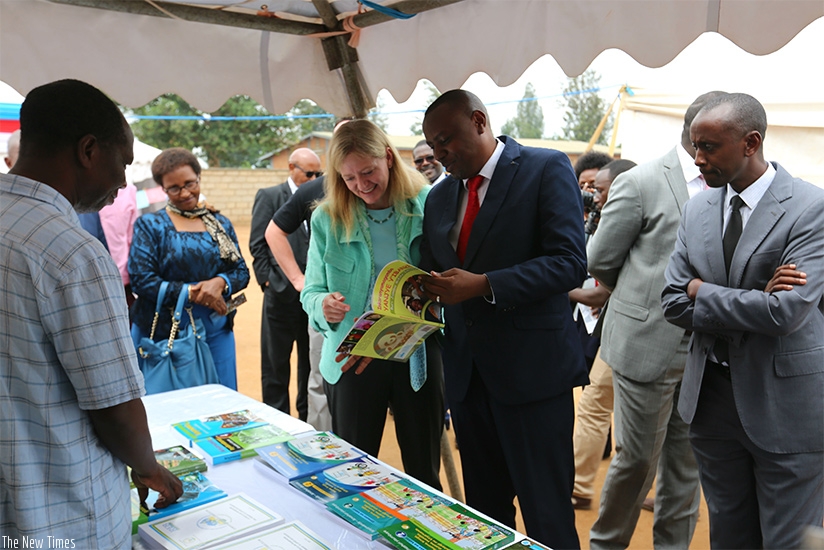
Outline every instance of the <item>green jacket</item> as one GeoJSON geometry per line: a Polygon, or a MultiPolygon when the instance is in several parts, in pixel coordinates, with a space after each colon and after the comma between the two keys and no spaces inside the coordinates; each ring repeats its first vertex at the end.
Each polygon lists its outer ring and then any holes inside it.
{"type": "MultiPolygon", "coordinates": [[[[331,229],[331,219],[322,204],[312,216],[310,245],[308,254],[304,288],[301,294],[301,302],[308,315],[311,326],[324,335],[320,364],[320,371],[326,381],[334,385],[340,377],[342,363],[335,362],[336,350],[354,323],[355,319],[371,307],[370,286],[375,275],[373,250],[367,222],[365,205],[359,201],[355,219],[355,226],[348,238],[343,228],[331,229]],[[342,322],[331,324],[327,322],[322,313],[322,301],[330,292],[340,292],[351,309],[342,322]]],[[[395,205],[398,248],[398,259],[418,266],[420,260],[420,241],[422,235],[424,204],[430,189],[428,185],[414,198],[395,205]]]]}

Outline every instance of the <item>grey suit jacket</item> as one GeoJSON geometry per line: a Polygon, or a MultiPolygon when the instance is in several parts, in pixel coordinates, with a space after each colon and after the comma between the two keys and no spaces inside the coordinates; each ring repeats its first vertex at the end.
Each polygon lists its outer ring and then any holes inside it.
{"type": "Polygon", "coordinates": [[[745,226],[731,263],[729,280],[725,272],[722,243],[724,189],[712,189],[697,196],[686,206],[675,249],[666,271],[666,285],[662,297],[666,318],[681,327],[694,331],[679,401],[679,412],[688,424],[694,418],[707,356],[718,336],[729,341],[730,371],[737,410],[744,429],[752,441],[763,450],[778,453],[824,451],[824,190],[793,177],[776,163],[777,174],[745,226]],[[793,263],[808,276],[806,285],[796,285],[793,290],[768,294],[763,291],[778,265],[793,263]],[[693,303],[686,295],[688,283],[696,277],[704,280],[693,303]]]}
{"type": "Polygon", "coordinates": [[[664,272],[674,245],[682,209],[689,196],[676,150],[674,149],[661,158],[636,167],[618,176],[610,188],[608,201],[603,208],[599,225],[587,248],[588,268],[593,276],[612,291],[602,330],[601,341],[601,358],[622,376],[641,382],[648,382],[661,376],[673,358],[685,331],[665,322],[659,299],[664,285],[664,272]]]}
{"type": "MultiPolygon", "coordinates": [[[[265,290],[265,282],[269,282],[269,289],[281,295],[281,299],[289,299],[298,300],[299,294],[278,265],[265,239],[265,232],[276,211],[291,198],[292,194],[287,181],[279,185],[258,190],[254,202],[250,235],[250,251],[253,256],[253,268],[259,285],[265,290]]],[[[305,271],[309,240],[308,233],[302,224],[297,230],[287,237],[301,271],[305,271]]]]}

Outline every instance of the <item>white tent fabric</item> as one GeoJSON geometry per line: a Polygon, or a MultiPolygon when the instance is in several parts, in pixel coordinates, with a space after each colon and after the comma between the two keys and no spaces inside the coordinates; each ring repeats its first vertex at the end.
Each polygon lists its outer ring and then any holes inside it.
{"type": "MultiPolygon", "coordinates": [[[[719,32],[750,53],[763,54],[777,50],[814,19],[824,16],[823,0],[466,0],[418,14],[411,19],[386,22],[362,30],[358,49],[361,71],[373,100],[381,88],[386,88],[397,98],[409,97],[420,78],[427,78],[442,90],[458,87],[473,73],[483,71],[501,86],[513,83],[530,63],[550,52],[568,75],[580,74],[600,52],[608,48],[621,48],[646,66],[663,66],[703,32],[719,32]]],[[[340,72],[329,72],[319,39],[57,4],[42,0],[0,0],[0,79],[24,94],[36,86],[59,78],[74,77],[95,84],[125,106],[137,107],[166,92],[176,92],[200,110],[213,111],[234,94],[248,94],[273,113],[287,112],[299,99],[308,97],[335,114],[349,114],[350,108],[340,72]]],[[[305,11],[312,3],[287,0],[270,0],[268,9],[278,12],[298,6],[305,11]]],[[[298,20],[321,22],[310,16],[296,16],[298,20]]],[[[205,4],[238,4],[203,0],[205,4]]],[[[392,0],[378,2],[391,7],[392,0]]],[[[338,0],[333,6],[348,4],[338,0]]]]}

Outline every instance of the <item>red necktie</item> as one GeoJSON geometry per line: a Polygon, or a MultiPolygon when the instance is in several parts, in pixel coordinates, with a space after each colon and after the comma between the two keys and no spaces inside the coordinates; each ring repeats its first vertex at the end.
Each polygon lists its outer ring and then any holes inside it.
{"type": "Polygon", "coordinates": [[[468,199],[466,209],[459,236],[456,251],[460,261],[463,263],[469,238],[473,224],[480,208],[480,204],[478,194],[478,190],[485,177],[481,175],[476,175],[468,180],[467,184],[468,188],[468,199]]]}

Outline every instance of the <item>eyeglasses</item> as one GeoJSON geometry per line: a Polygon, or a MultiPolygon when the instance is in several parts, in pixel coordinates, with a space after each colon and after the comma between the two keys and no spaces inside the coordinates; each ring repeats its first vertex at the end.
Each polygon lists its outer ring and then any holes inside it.
{"type": "Polygon", "coordinates": [[[170,196],[178,196],[183,189],[193,193],[195,189],[199,186],[199,177],[195,180],[188,181],[182,186],[173,186],[168,188],[164,188],[164,191],[170,196]]]}
{"type": "Polygon", "coordinates": [[[414,159],[414,164],[417,166],[421,166],[424,162],[425,161],[430,164],[433,164],[435,159],[434,155],[428,155],[428,156],[417,158],[414,159]]]}
{"type": "Polygon", "coordinates": [[[300,167],[299,165],[295,164],[294,166],[300,170],[310,179],[317,177],[321,177],[324,173],[321,171],[307,171],[300,167]]]}

